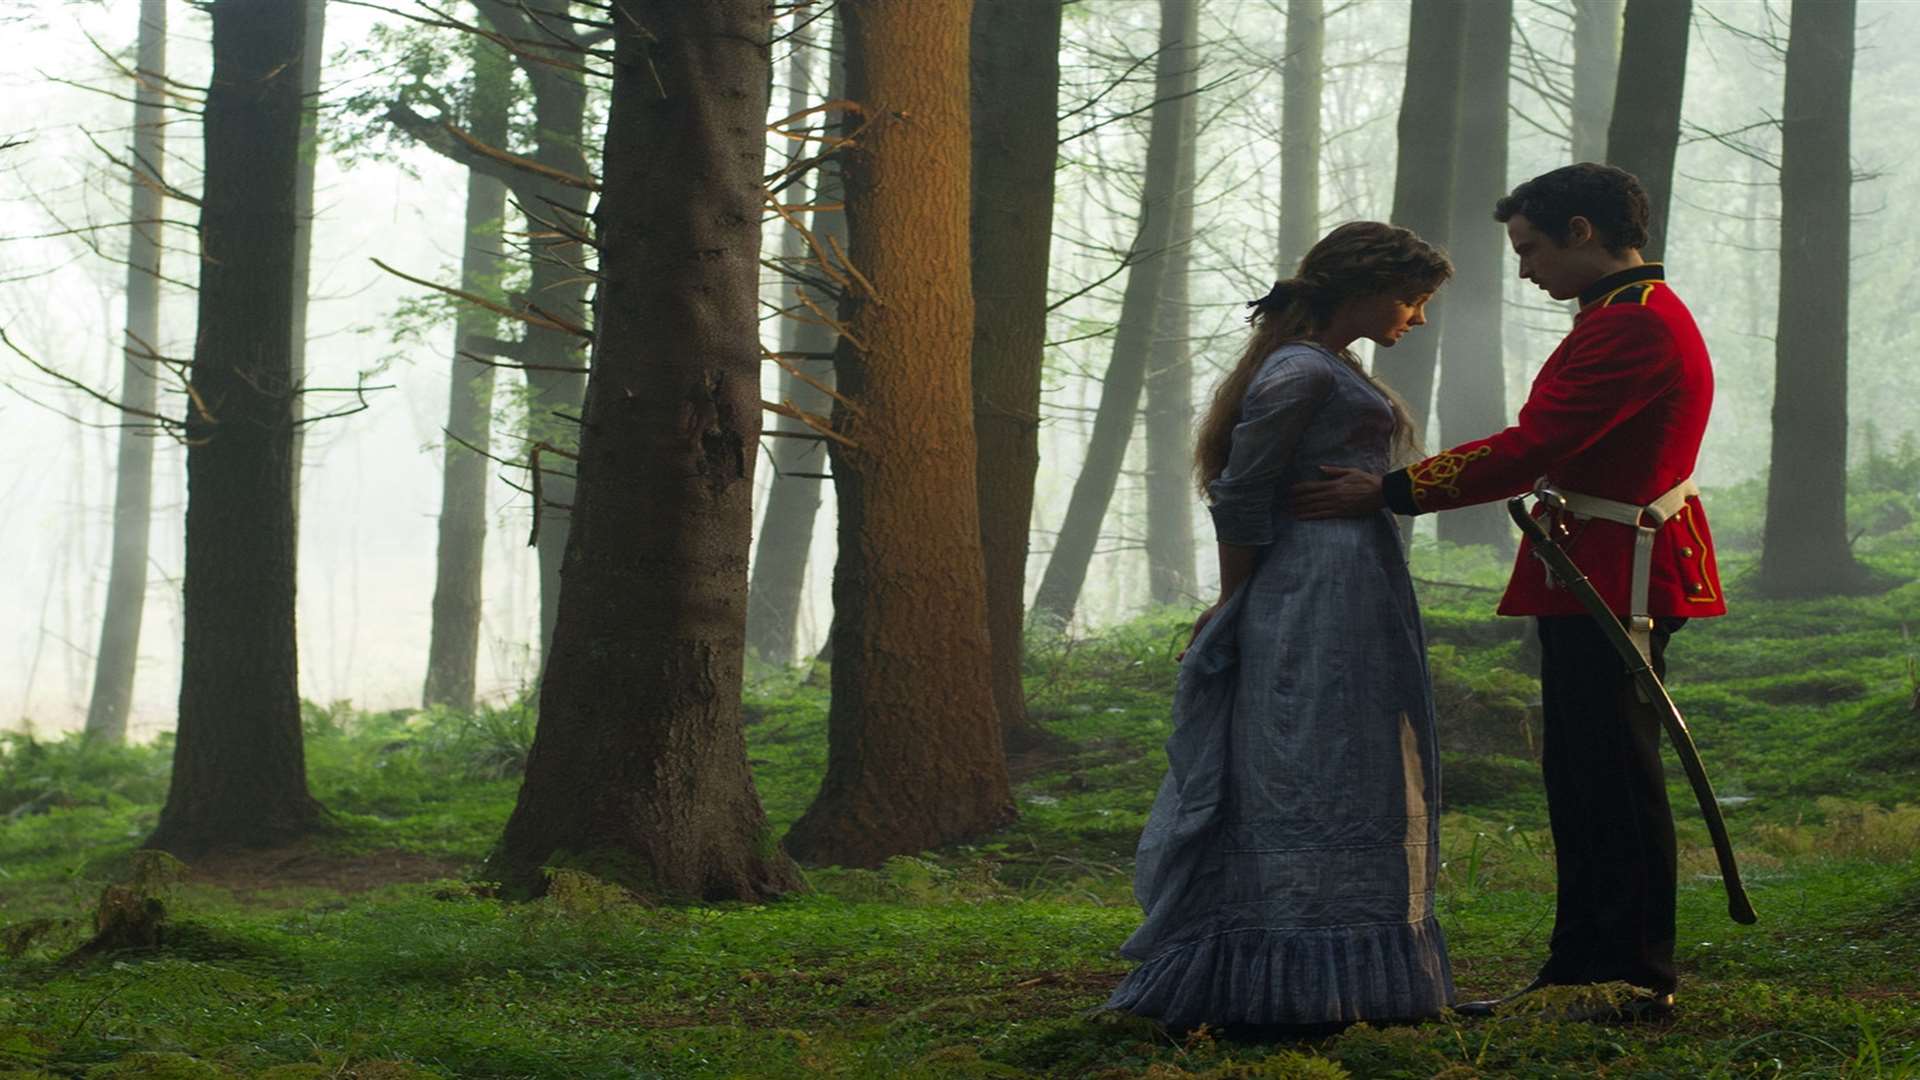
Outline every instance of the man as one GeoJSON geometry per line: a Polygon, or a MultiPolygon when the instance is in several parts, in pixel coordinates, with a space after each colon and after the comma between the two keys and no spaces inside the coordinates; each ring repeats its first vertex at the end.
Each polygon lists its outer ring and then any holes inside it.
{"type": "MultiPolygon", "coordinates": [[[[1616,168],[1588,163],[1560,168],[1521,184],[1494,209],[1519,257],[1519,275],[1559,300],[1579,298],[1573,327],[1536,378],[1514,427],[1459,445],[1385,476],[1328,467],[1329,480],[1295,486],[1293,507],[1298,518],[1355,516],[1386,506],[1408,516],[1509,498],[1545,481],[1568,499],[1566,548],[1662,675],[1667,641],[1687,618],[1725,614],[1707,522],[1691,479],[1711,405],[1712,376],[1708,354],[1690,313],[1639,250],[1647,241],[1648,200],[1636,178],[1616,168]]],[[[1556,853],[1559,898],[1548,960],[1523,994],[1544,986],[1624,981],[1638,988],[1638,996],[1610,1015],[1647,1019],[1671,1011],[1674,988],[1675,840],[1660,759],[1661,728],[1656,713],[1639,702],[1626,666],[1568,591],[1557,587],[1524,544],[1498,612],[1539,618],[1544,720],[1543,774],[1556,853]]],[[[1462,1013],[1487,1015],[1498,1001],[1459,1005],[1462,1013]]]]}

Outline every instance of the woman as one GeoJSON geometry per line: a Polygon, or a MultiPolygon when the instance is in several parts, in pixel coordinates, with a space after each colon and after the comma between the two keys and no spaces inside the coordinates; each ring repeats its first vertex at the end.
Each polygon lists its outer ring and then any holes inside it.
{"type": "Polygon", "coordinates": [[[1453,1000],[1451,973],[1432,902],[1437,859],[1438,763],[1423,634],[1399,530],[1390,511],[1365,519],[1299,521],[1287,511],[1286,489],[1333,466],[1383,472],[1418,447],[1413,422],[1398,398],[1367,375],[1349,348],[1363,336],[1385,349],[1424,321],[1423,305],[1452,272],[1446,257],[1405,228],[1357,221],[1335,228],[1303,257],[1298,273],[1252,304],[1253,339],[1216,394],[1198,435],[1195,472],[1210,505],[1219,544],[1222,600],[1199,618],[1180,669],[1166,776],[1139,844],[1134,888],[1146,918],[1121,951],[1141,963],[1117,988],[1106,1007],[1157,1018],[1171,1027],[1309,1025],[1433,1016],[1453,1000]]]}

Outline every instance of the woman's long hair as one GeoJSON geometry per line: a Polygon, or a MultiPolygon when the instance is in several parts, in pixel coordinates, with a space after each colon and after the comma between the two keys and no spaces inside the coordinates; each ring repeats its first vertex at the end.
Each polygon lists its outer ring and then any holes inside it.
{"type": "MultiPolygon", "coordinates": [[[[1326,329],[1343,301],[1384,293],[1410,299],[1433,291],[1450,277],[1453,269],[1445,255],[1407,228],[1362,220],[1344,224],[1331,231],[1305,254],[1294,277],[1278,282],[1265,298],[1252,302],[1253,335],[1231,371],[1219,384],[1197,433],[1194,474],[1202,495],[1225,468],[1243,397],[1264,360],[1283,345],[1311,338],[1326,329]]],[[[1342,349],[1339,358],[1372,383],[1387,399],[1393,412],[1392,452],[1396,463],[1414,459],[1420,444],[1417,426],[1401,396],[1367,373],[1352,352],[1342,349]]]]}

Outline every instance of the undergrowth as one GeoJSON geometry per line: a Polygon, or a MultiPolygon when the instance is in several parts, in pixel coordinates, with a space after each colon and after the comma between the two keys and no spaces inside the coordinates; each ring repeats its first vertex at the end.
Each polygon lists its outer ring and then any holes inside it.
{"type": "MultiPolygon", "coordinates": [[[[1678,770],[1670,778],[1681,838],[1681,1012],[1672,1023],[1639,1027],[1566,1022],[1550,1011],[1246,1040],[1207,1030],[1180,1034],[1094,1011],[1128,967],[1114,950],[1133,928],[1132,849],[1163,768],[1174,665],[1193,613],[1165,608],[1095,636],[1036,635],[1025,672],[1035,719],[1054,740],[1011,761],[1019,820],[970,843],[894,859],[878,869],[811,869],[811,893],[773,904],[660,907],[576,871],[560,871],[545,899],[512,905],[492,898],[476,869],[509,813],[535,721],[531,700],[470,714],[307,706],[304,721],[311,786],[340,828],[298,850],[182,867],[177,882],[132,856],[165,798],[170,745],[115,748],[15,734],[0,742],[0,1077],[1017,1077],[1920,1077],[1920,719],[1914,707],[1920,584],[1838,601],[1766,601],[1748,594],[1749,559],[1724,559],[1733,615],[1690,625],[1674,638],[1672,688],[1715,777],[1762,922],[1749,928],[1730,923],[1707,839],[1678,770]],[[158,946],[74,959],[107,882],[154,894],[166,911],[158,946]]],[[[1488,617],[1508,565],[1486,552],[1423,545],[1416,554],[1445,748],[1440,913],[1463,996],[1499,993],[1527,981],[1552,926],[1553,853],[1536,771],[1538,692],[1523,623],[1488,617]]],[[[819,671],[756,669],[746,700],[748,754],[771,821],[782,831],[807,807],[825,767],[827,696],[819,671]]],[[[1861,535],[1856,550],[1889,577],[1920,577],[1912,524],[1861,535]]],[[[1739,493],[1724,499],[1732,533],[1747,527],[1739,493]]]]}

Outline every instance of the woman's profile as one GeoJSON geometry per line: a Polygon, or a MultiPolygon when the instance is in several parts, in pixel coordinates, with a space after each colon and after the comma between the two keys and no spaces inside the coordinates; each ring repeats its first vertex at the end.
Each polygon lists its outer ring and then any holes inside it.
{"type": "Polygon", "coordinates": [[[1446,257],[1405,228],[1356,221],[1334,229],[1305,255],[1297,273],[1254,304],[1252,341],[1219,386],[1197,437],[1196,475],[1209,503],[1219,545],[1221,601],[1200,616],[1180,667],[1166,775],[1139,844],[1134,890],[1146,917],[1121,951],[1138,963],[1106,1004],[1180,1028],[1314,1025],[1433,1016],[1453,1001],[1453,980],[1433,905],[1438,839],[1438,761],[1423,632],[1396,520],[1388,510],[1363,519],[1301,521],[1288,513],[1287,489],[1333,466],[1382,472],[1413,454],[1418,438],[1404,404],[1368,376],[1349,347],[1364,337],[1385,348],[1424,322],[1423,304],[1452,273],[1446,257]]]}

